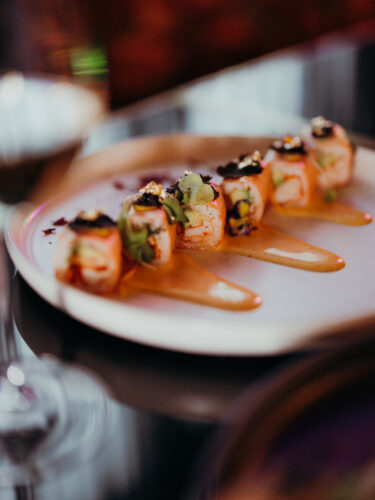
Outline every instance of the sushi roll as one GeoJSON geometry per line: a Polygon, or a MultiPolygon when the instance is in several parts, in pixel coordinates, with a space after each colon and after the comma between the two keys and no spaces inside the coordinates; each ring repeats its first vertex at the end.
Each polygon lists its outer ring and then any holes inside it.
{"type": "Polygon", "coordinates": [[[304,144],[298,136],[285,136],[284,140],[279,140],[274,142],[271,147],[265,158],[265,162],[269,164],[271,170],[272,186],[270,199],[272,203],[277,205],[300,206],[306,206],[310,204],[316,187],[317,177],[316,170],[308,154],[304,144]]]}
{"type": "Polygon", "coordinates": [[[210,176],[203,176],[197,173],[186,171],[184,176],[167,190],[178,202],[183,212],[184,219],[179,221],[176,230],[176,240],[175,245],[177,248],[194,250],[205,249],[215,249],[221,242],[224,234],[225,222],[225,204],[221,188],[212,182],[210,176]]]}
{"type": "Polygon", "coordinates": [[[309,146],[309,151],[314,161],[318,174],[318,184],[321,189],[325,191],[347,185],[351,178],[353,169],[354,152],[351,144],[343,127],[320,116],[311,120],[310,126],[305,131],[304,136],[306,141],[309,146]]]}
{"type": "Polygon", "coordinates": [[[238,235],[248,235],[250,232],[259,222],[264,212],[268,200],[270,187],[270,171],[267,165],[263,164],[259,151],[256,151],[252,154],[245,154],[223,166],[219,166],[217,171],[224,179],[221,185],[227,209],[226,223],[228,233],[233,236],[238,235]]]}
{"type": "Polygon", "coordinates": [[[120,277],[122,266],[122,248],[121,237],[116,224],[110,217],[94,210],[87,212],[80,212],[75,219],[70,222],[59,237],[54,257],[54,268],[57,279],[69,283],[74,284],[94,293],[107,294],[114,290],[120,277]]]}
{"type": "Polygon", "coordinates": [[[140,190],[137,195],[128,197],[125,201],[118,222],[118,227],[122,236],[123,246],[127,255],[131,260],[136,261],[144,265],[161,266],[169,263],[172,253],[176,233],[175,224],[179,218],[183,216],[178,203],[174,200],[167,197],[162,186],[152,181],[140,190]]]}

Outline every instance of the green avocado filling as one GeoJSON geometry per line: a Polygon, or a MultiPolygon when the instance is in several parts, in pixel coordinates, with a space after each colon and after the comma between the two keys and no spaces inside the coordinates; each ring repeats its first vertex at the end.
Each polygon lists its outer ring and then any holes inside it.
{"type": "Polygon", "coordinates": [[[273,184],[275,188],[281,185],[285,182],[285,178],[283,173],[279,171],[276,171],[272,172],[272,178],[273,184]]]}
{"type": "Polygon", "coordinates": [[[334,154],[330,153],[328,153],[318,152],[317,157],[317,162],[322,169],[324,169],[334,163],[336,159],[336,157],[334,154]]]}
{"type": "Polygon", "coordinates": [[[200,175],[195,173],[191,173],[184,176],[178,183],[178,187],[181,192],[176,191],[175,194],[181,205],[205,205],[212,202],[215,198],[215,194],[214,190],[210,184],[203,183],[203,181],[200,175]]]}
{"type": "Polygon", "coordinates": [[[249,235],[252,228],[250,213],[251,207],[251,203],[249,200],[241,199],[236,202],[232,209],[227,212],[227,216],[226,220],[228,233],[232,236],[243,235],[249,235]]]}
{"type": "Polygon", "coordinates": [[[238,200],[239,201],[244,200],[250,202],[250,193],[248,190],[244,189],[237,188],[235,189],[234,189],[230,192],[229,196],[232,206],[234,206],[238,200]]]}
{"type": "Polygon", "coordinates": [[[202,185],[203,183],[202,179],[200,175],[195,173],[191,173],[186,175],[178,182],[178,186],[182,192],[187,193],[188,193],[194,189],[202,185]]]}
{"type": "Polygon", "coordinates": [[[203,217],[201,213],[197,210],[191,209],[186,209],[184,213],[186,217],[186,222],[184,222],[184,228],[191,227],[197,227],[202,224],[203,217]]]}
{"type": "Polygon", "coordinates": [[[204,205],[210,203],[214,200],[214,191],[211,185],[207,184],[203,184],[191,190],[189,201],[191,205],[204,205]]]}
{"type": "Polygon", "coordinates": [[[336,201],[338,198],[338,193],[334,188],[330,188],[332,189],[327,190],[324,195],[324,201],[328,203],[332,203],[336,201]]]}
{"type": "Polygon", "coordinates": [[[178,222],[185,223],[187,220],[183,210],[177,200],[171,197],[168,197],[163,200],[162,204],[165,211],[168,217],[169,223],[172,225],[178,222]]]}
{"type": "Polygon", "coordinates": [[[177,189],[174,193],[175,198],[177,199],[182,206],[187,205],[189,201],[189,197],[188,193],[182,193],[182,191],[178,190],[177,189]]]}
{"type": "Polygon", "coordinates": [[[147,224],[139,229],[134,229],[129,220],[126,212],[123,212],[118,221],[118,228],[122,236],[123,246],[131,258],[140,262],[150,263],[155,257],[155,253],[153,248],[148,244],[148,239],[152,232],[147,224]]]}
{"type": "Polygon", "coordinates": [[[99,259],[103,257],[102,253],[97,249],[87,244],[77,243],[74,247],[72,253],[72,255],[80,258],[84,260],[91,259],[99,259]]]}

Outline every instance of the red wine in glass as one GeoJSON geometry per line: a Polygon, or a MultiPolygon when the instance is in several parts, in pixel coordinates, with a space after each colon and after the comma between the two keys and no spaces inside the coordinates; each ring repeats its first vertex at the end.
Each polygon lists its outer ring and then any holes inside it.
{"type": "Polygon", "coordinates": [[[0,486],[13,486],[17,498],[30,499],[34,497],[32,486],[38,481],[57,472],[63,464],[74,464],[74,459],[83,459],[82,450],[95,449],[103,429],[111,419],[106,390],[94,377],[79,369],[66,366],[56,361],[30,360],[20,356],[17,348],[10,309],[10,291],[2,221],[9,207],[26,199],[37,184],[44,170],[54,163],[64,169],[79,147],[89,127],[94,124],[103,111],[100,99],[92,92],[72,83],[51,78],[26,77],[19,73],[11,72],[0,77],[0,486]]]}

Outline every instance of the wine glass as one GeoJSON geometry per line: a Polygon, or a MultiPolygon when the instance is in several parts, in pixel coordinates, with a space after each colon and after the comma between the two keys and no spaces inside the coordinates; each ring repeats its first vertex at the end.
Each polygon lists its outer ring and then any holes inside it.
{"type": "Polygon", "coordinates": [[[101,101],[94,93],[72,83],[51,78],[27,77],[13,71],[0,77],[0,486],[14,487],[17,499],[34,499],[33,484],[57,473],[61,468],[91,456],[98,450],[105,435],[104,429],[109,429],[112,417],[106,389],[93,375],[75,367],[69,367],[53,359],[29,359],[20,355],[11,310],[12,294],[10,284],[9,262],[5,247],[3,229],[7,213],[14,204],[26,199],[47,166],[53,164],[58,165],[60,178],[80,144],[86,132],[102,113],[101,101]]]}

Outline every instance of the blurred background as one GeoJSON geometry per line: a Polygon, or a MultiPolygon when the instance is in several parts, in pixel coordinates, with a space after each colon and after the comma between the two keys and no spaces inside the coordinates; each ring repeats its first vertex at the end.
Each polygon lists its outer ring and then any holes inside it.
{"type": "Polygon", "coordinates": [[[162,0],[113,0],[109,3],[101,0],[1,0],[0,63],[3,68],[71,75],[109,94],[111,108],[117,108],[198,77],[220,69],[296,43],[306,41],[330,31],[348,27],[375,16],[375,4],[373,0],[272,0],[255,1],[251,0],[162,0]]]}
{"type": "MultiPolygon", "coordinates": [[[[9,69],[71,77],[102,95],[112,110],[135,104],[122,113],[115,113],[90,136],[83,149],[83,156],[128,138],[146,134],[188,131],[203,134],[275,135],[299,129],[301,121],[321,113],[359,134],[375,137],[375,0],[58,0],[0,0],[0,66],[4,72],[9,69]],[[138,106],[138,101],[231,66],[248,63],[190,85],[174,100],[175,95],[138,106]]],[[[246,403],[252,403],[255,393],[263,394],[263,386],[255,385],[267,378],[278,380],[281,367],[288,369],[307,354],[244,358],[208,357],[166,352],[117,339],[85,327],[52,308],[35,294],[18,275],[21,292],[20,308],[23,318],[22,336],[35,353],[51,352],[59,358],[86,366],[105,379],[114,395],[118,419],[116,434],[97,465],[86,472],[84,487],[82,469],[40,488],[38,498],[161,500],[185,498],[198,457],[222,422],[222,416],[246,388],[255,388],[246,403]]],[[[357,355],[363,367],[363,357],[371,354],[371,378],[367,388],[371,400],[375,351],[374,345],[357,355]]],[[[323,362],[329,374],[337,372],[337,364],[347,369],[346,353],[342,361],[323,362]]],[[[334,463],[337,449],[327,437],[334,463]]],[[[369,410],[372,431],[375,411],[373,403],[369,410]]],[[[262,415],[279,415],[266,407],[262,415]]],[[[354,395],[359,391],[350,387],[345,394],[354,395]]],[[[9,491],[2,491],[0,497],[10,499],[9,491]]],[[[337,441],[348,434],[345,427],[337,441]]],[[[285,395],[295,387],[286,385],[285,395]]],[[[331,419],[336,426],[337,417],[335,413],[331,419]]],[[[356,429],[362,429],[361,416],[356,429]]],[[[209,465],[216,461],[210,454],[209,465]]],[[[351,373],[359,373],[355,364],[351,373]]],[[[293,373],[292,381],[301,379],[293,373]]],[[[368,453],[372,461],[375,452],[368,453]]],[[[367,144],[362,136],[360,144],[367,144]]]]}

